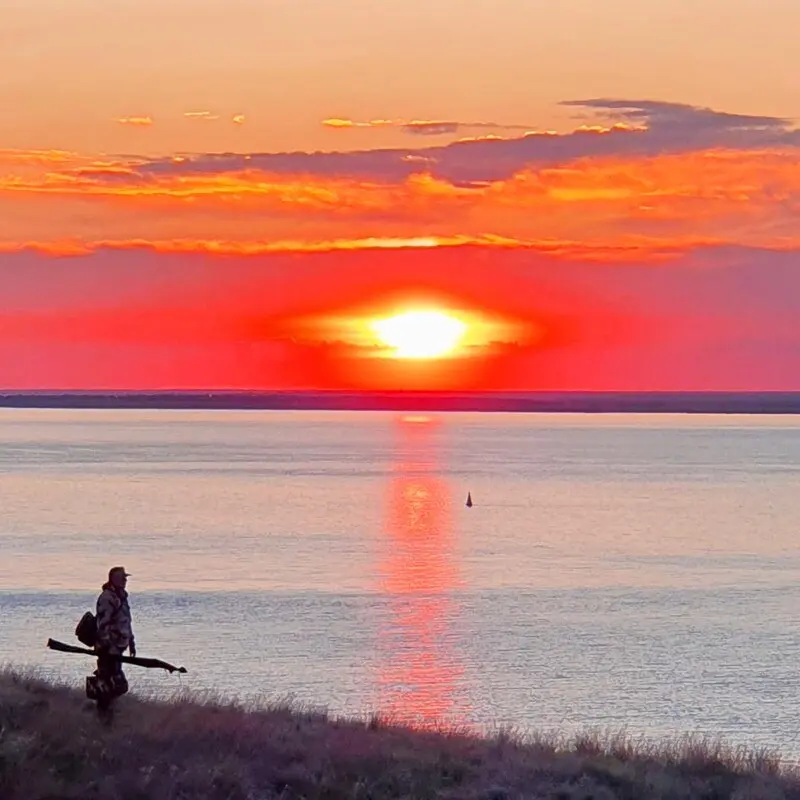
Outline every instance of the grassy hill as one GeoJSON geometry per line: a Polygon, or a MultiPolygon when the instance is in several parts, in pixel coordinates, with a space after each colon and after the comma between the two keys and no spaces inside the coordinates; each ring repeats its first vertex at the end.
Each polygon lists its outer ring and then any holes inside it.
{"type": "Polygon", "coordinates": [[[121,699],[113,725],[105,728],[79,690],[10,671],[0,672],[0,799],[7,800],[253,800],[309,798],[320,799],[448,798],[494,800],[518,798],[549,798],[565,800],[640,800],[644,798],[770,800],[800,797],[800,774],[784,769],[776,755],[730,749],[715,743],[689,739],[656,745],[627,738],[586,735],[560,741],[534,737],[516,737],[504,732],[485,739],[454,731],[422,732],[391,725],[378,719],[344,720],[283,706],[248,708],[225,702],[187,697],[161,702],[130,695],[121,699]]]}

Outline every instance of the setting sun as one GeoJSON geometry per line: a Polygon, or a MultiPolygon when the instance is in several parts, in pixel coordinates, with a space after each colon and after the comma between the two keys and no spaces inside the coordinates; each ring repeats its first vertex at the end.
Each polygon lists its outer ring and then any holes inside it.
{"type": "Polygon", "coordinates": [[[440,311],[411,311],[374,321],[369,325],[382,344],[392,350],[392,355],[397,358],[424,359],[443,357],[453,353],[466,333],[468,327],[464,322],[448,313],[440,311]]]}

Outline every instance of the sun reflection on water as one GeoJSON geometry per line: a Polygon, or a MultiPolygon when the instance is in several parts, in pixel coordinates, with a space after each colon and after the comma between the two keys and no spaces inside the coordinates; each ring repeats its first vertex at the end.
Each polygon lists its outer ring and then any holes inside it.
{"type": "Polygon", "coordinates": [[[467,723],[467,710],[460,691],[464,677],[454,625],[459,617],[458,597],[459,576],[452,516],[451,488],[439,473],[436,449],[436,424],[420,424],[420,417],[400,419],[398,426],[398,456],[388,490],[386,521],[385,554],[381,564],[381,588],[388,601],[389,613],[380,633],[381,665],[378,678],[380,713],[400,723],[420,727],[434,727],[442,723],[462,727],[467,723]]]}

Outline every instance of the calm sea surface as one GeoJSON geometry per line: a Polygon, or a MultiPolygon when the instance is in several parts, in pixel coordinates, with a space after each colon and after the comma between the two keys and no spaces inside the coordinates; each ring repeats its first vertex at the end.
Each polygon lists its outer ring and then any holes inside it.
{"type": "MultiPolygon", "coordinates": [[[[9,411],[0,411],[0,661],[34,665],[78,681],[93,668],[90,659],[45,650],[48,636],[73,643],[75,622],[92,604],[110,565],[128,567],[139,653],[186,665],[182,686],[300,701],[346,713],[382,712],[419,724],[437,720],[480,728],[504,724],[547,730],[595,727],[656,735],[703,731],[742,743],[772,745],[800,757],[800,418],[739,417],[448,414],[419,416],[376,413],[9,411]],[[476,505],[464,507],[468,490],[476,505]]],[[[130,667],[127,672],[136,688],[171,692],[179,678],[130,667]]]]}

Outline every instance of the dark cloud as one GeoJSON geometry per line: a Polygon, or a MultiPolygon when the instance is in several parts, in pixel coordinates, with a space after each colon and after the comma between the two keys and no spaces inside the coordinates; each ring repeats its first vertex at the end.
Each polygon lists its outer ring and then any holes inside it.
{"type": "Polygon", "coordinates": [[[792,126],[792,122],[785,118],[736,114],[716,111],[712,109],[671,102],[647,100],[631,100],[603,98],[563,101],[560,105],[592,109],[598,111],[612,112],[617,119],[621,118],[636,123],[645,123],[662,129],[675,128],[710,131],[788,131],[792,126]]]}
{"type": "MultiPolygon", "coordinates": [[[[181,160],[166,158],[146,161],[137,168],[141,174],[210,174],[255,169],[269,173],[402,180],[413,173],[427,172],[436,177],[464,185],[505,179],[527,167],[538,168],[586,157],[649,156],[710,148],[759,149],[773,147],[800,146],[800,130],[793,128],[789,120],[775,117],[734,114],[676,103],[595,98],[567,101],[563,105],[586,109],[623,123],[609,127],[583,127],[566,134],[529,133],[520,137],[475,139],[418,149],[391,148],[344,152],[317,152],[188,154],[181,160]]],[[[454,133],[464,122],[419,122],[414,132],[418,134],[454,133]]],[[[492,123],[471,123],[487,127],[492,123]]]]}

